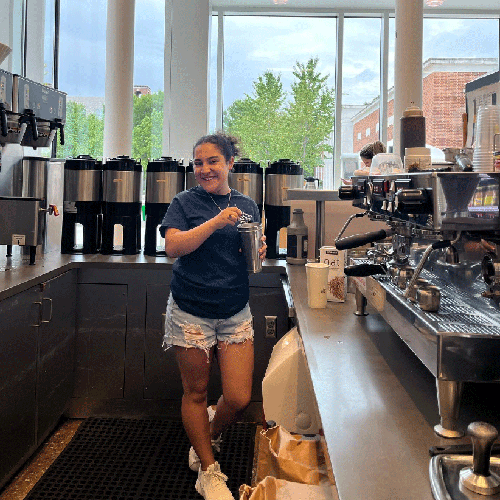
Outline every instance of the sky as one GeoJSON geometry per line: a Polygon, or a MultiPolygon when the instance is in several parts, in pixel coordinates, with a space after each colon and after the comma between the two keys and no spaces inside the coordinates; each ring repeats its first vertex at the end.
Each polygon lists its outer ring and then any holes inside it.
{"type": "MultiPolygon", "coordinates": [[[[252,82],[268,70],[280,75],[286,91],[293,79],[293,67],[297,61],[304,63],[311,57],[319,57],[318,68],[323,75],[329,74],[328,85],[334,88],[336,40],[336,22],[334,18],[282,18],[259,16],[248,17],[234,16],[225,19],[225,64],[224,99],[225,107],[235,100],[252,93],[252,82]]],[[[60,65],[59,88],[71,96],[104,96],[106,7],[106,0],[88,0],[84,2],[61,0],[60,65]]],[[[345,18],[345,31],[343,71],[343,104],[363,104],[378,96],[379,84],[380,39],[381,21],[377,19],[355,19],[345,18]]],[[[424,37],[423,60],[434,57],[498,57],[498,20],[430,19],[424,21],[424,37]]],[[[136,0],[134,84],[149,86],[153,92],[163,90],[164,0],[136,0]]],[[[211,107],[215,107],[215,82],[217,21],[212,25],[211,64],[211,107]]],[[[394,60],[394,20],[390,20],[390,61],[394,60]]],[[[393,61],[390,66],[389,86],[393,85],[393,61]]]]}

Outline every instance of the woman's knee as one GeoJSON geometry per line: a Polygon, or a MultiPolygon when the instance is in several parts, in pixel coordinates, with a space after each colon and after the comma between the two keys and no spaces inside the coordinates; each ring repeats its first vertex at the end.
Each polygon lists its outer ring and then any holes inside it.
{"type": "Polygon", "coordinates": [[[243,410],[249,405],[251,398],[251,391],[241,391],[237,393],[224,394],[224,400],[227,405],[231,407],[234,412],[238,412],[243,410]]]}

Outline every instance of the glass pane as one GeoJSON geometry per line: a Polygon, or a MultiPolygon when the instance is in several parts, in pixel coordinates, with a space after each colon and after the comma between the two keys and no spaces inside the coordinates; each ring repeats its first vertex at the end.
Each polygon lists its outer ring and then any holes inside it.
{"type": "Polygon", "coordinates": [[[75,2],[71,0],[61,0],[59,63],[59,89],[67,94],[67,113],[65,131],[65,146],[58,145],[58,157],[66,157],[87,154],[95,158],[102,157],[103,151],[105,72],[106,23],[107,4],[106,0],[94,0],[86,2],[75,2]]]}
{"type": "MultiPolygon", "coordinates": [[[[443,147],[460,148],[464,146],[466,141],[464,129],[464,115],[467,111],[466,104],[465,85],[483,75],[498,71],[499,43],[499,19],[448,19],[424,19],[423,66],[423,110],[426,121],[426,141],[434,160],[444,159],[443,147]]],[[[474,112],[467,118],[474,121],[474,112]]]]}
{"type": "Polygon", "coordinates": [[[244,154],[264,166],[269,161],[287,158],[301,163],[307,175],[323,178],[323,167],[332,169],[334,113],[334,96],[336,41],[336,18],[326,18],[246,16],[227,16],[225,20],[224,101],[224,129],[239,136],[244,154]]]}
{"type": "Polygon", "coordinates": [[[45,21],[44,44],[44,59],[43,82],[45,84],[52,87],[54,86],[54,51],[55,29],[55,0],[46,0],[45,5],[45,21]]]}
{"type": "Polygon", "coordinates": [[[342,133],[342,178],[348,178],[359,165],[359,151],[367,144],[379,140],[380,96],[380,64],[381,58],[380,47],[382,20],[378,18],[345,18],[344,27],[343,88],[342,133]]]}
{"type": "Polygon", "coordinates": [[[0,64],[0,68],[6,71],[22,75],[23,70],[24,36],[24,22],[25,0],[0,0],[0,18],[2,22],[2,27],[0,30],[0,41],[12,49],[10,55],[0,64]]]}

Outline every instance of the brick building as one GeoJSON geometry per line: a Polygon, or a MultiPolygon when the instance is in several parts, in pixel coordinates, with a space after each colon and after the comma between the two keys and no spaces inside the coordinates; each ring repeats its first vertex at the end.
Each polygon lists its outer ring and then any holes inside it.
{"type": "MultiPolygon", "coordinates": [[[[445,147],[462,147],[464,142],[463,135],[463,120],[462,115],[466,112],[465,95],[465,84],[483,75],[497,70],[499,62],[495,59],[457,58],[449,59],[433,58],[424,62],[423,69],[423,113],[426,119],[426,139],[427,145],[441,149],[445,147]]],[[[379,99],[376,98],[353,117],[353,152],[359,152],[364,145],[379,139],[379,99]]],[[[388,123],[387,140],[390,145],[393,139],[394,115],[394,88],[388,92],[388,123]]]]}

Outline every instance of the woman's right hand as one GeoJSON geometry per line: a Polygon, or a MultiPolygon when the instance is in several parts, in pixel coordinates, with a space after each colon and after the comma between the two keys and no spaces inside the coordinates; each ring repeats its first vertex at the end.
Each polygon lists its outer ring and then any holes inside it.
{"type": "Polygon", "coordinates": [[[240,209],[236,207],[228,207],[220,212],[220,213],[212,219],[215,223],[218,230],[228,225],[234,226],[237,222],[242,213],[240,209]]]}

